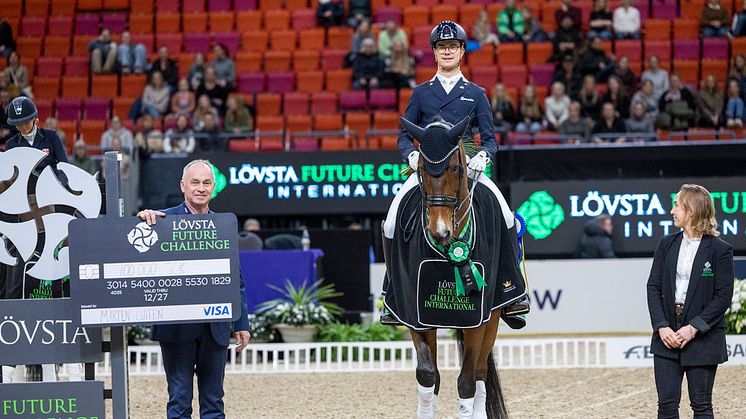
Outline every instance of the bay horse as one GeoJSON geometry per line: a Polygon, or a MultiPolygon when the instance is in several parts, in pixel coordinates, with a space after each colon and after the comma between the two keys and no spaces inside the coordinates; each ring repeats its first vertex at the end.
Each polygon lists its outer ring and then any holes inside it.
{"type": "MultiPolygon", "coordinates": [[[[462,138],[469,124],[468,117],[455,125],[442,121],[433,122],[424,129],[401,117],[402,124],[412,137],[420,140],[420,157],[417,173],[419,188],[406,195],[411,198],[419,192],[420,200],[403,198],[397,219],[397,225],[403,224],[406,217],[411,230],[409,235],[396,233],[386,257],[387,279],[384,303],[394,316],[409,328],[417,357],[416,377],[418,384],[418,419],[435,418],[440,385],[436,334],[439,326],[457,329],[457,338],[461,359],[461,368],[458,378],[459,418],[508,418],[507,412],[492,352],[505,299],[516,300],[517,292],[511,282],[518,283],[516,276],[504,276],[496,283],[498,266],[489,269],[491,258],[486,253],[500,253],[500,230],[495,234],[484,225],[493,224],[505,231],[499,206],[483,204],[492,193],[481,184],[481,194],[474,194],[479,182],[468,175],[466,150],[462,138]],[[474,306],[472,318],[460,326],[443,317],[457,317],[474,306]],[[476,237],[481,234],[481,256],[477,255],[476,237]],[[438,317],[433,308],[451,308],[438,317]],[[477,212],[474,199],[476,195],[483,197],[477,212]],[[440,270],[424,269],[427,264],[438,266],[440,270]],[[430,283],[437,281],[439,285],[434,293],[430,283]],[[421,247],[420,253],[412,253],[412,247],[421,247]],[[495,213],[501,219],[494,223],[495,213]],[[417,280],[410,283],[412,276],[417,276],[417,280]],[[430,320],[427,313],[435,313],[430,320]],[[476,217],[478,211],[486,212],[476,217]],[[414,267],[407,271],[408,264],[414,267]]],[[[508,257],[515,257],[512,246],[501,246],[509,249],[508,257]]],[[[513,270],[503,268],[503,262],[498,262],[500,272],[513,270]]],[[[517,269],[517,256],[514,260],[517,269]]]]}

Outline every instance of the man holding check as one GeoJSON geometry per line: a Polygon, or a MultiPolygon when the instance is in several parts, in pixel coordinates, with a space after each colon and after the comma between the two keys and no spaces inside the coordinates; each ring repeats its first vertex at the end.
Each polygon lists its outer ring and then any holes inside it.
{"type": "MultiPolygon", "coordinates": [[[[192,412],[193,378],[196,371],[199,394],[200,418],[224,418],[223,387],[225,365],[227,358],[227,350],[232,330],[236,339],[236,352],[241,352],[249,342],[247,307],[243,299],[244,285],[243,276],[240,282],[241,296],[241,316],[236,322],[196,323],[167,325],[153,325],[152,330],[152,339],[160,342],[168,386],[169,400],[167,406],[167,418],[191,418],[192,412]]],[[[148,210],[141,211],[136,215],[150,225],[156,224],[158,217],[183,214],[210,214],[209,205],[215,186],[214,170],[207,160],[193,160],[185,166],[180,184],[184,197],[184,203],[162,211],[148,210]]]]}

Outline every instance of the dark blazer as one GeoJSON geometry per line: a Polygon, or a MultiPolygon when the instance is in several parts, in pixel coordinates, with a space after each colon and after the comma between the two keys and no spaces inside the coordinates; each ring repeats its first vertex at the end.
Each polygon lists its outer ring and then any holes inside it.
{"type": "MultiPolygon", "coordinates": [[[[470,117],[470,127],[478,127],[482,149],[487,153],[491,160],[498,149],[495,138],[491,107],[484,90],[477,85],[462,78],[452,89],[448,95],[436,77],[428,81],[416,86],[408,103],[404,116],[409,121],[419,126],[424,127],[435,120],[437,115],[451,124],[456,124],[466,117],[470,117]]],[[[415,150],[412,138],[403,126],[398,139],[398,148],[405,162],[410,153],[415,150]]]]}
{"type": "Polygon", "coordinates": [[[55,131],[48,130],[37,126],[37,131],[35,136],[33,145],[30,145],[18,132],[6,142],[6,151],[18,147],[32,147],[44,152],[49,156],[45,160],[44,165],[50,164],[55,165],[60,162],[68,162],[63,143],[55,131]]]}
{"type": "MultiPolygon", "coordinates": [[[[153,340],[165,343],[182,343],[195,340],[198,336],[205,323],[189,323],[185,324],[161,325],[153,325],[151,334],[153,340]]],[[[246,302],[243,297],[245,288],[243,276],[240,274],[241,312],[240,318],[234,322],[215,322],[209,323],[214,341],[219,345],[228,347],[230,341],[231,333],[235,331],[248,330],[249,326],[246,302]]],[[[178,206],[163,210],[166,215],[191,214],[184,202],[178,206]]]]}
{"type": "Polygon", "coordinates": [[[681,366],[714,365],[727,361],[724,313],[731,304],[734,277],[733,270],[733,253],[732,246],[720,238],[709,235],[703,237],[694,259],[684,308],[682,325],[690,324],[699,330],[696,335],[682,350],[666,348],[659,335],[658,329],[662,327],[675,327],[675,287],[677,260],[683,236],[683,231],[664,237],[660,242],[656,250],[647,287],[648,306],[653,329],[651,352],[655,355],[673,359],[680,358],[681,366]]]}

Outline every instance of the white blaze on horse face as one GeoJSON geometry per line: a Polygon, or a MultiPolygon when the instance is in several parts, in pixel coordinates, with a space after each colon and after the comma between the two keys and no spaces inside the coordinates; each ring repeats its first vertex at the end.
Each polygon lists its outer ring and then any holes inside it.
{"type": "Polygon", "coordinates": [[[448,229],[445,222],[442,218],[439,217],[436,222],[438,235],[443,239],[445,239],[448,237],[449,233],[448,229]]]}

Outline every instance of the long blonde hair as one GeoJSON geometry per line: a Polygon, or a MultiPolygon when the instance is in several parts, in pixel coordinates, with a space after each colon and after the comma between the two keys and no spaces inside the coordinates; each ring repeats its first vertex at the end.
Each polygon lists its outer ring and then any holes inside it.
{"type": "Polygon", "coordinates": [[[690,223],[693,229],[697,234],[718,236],[721,234],[717,230],[718,224],[715,218],[715,208],[710,193],[705,187],[694,184],[683,184],[679,191],[679,199],[682,206],[691,216],[690,223]]]}

